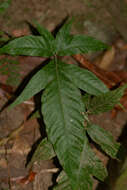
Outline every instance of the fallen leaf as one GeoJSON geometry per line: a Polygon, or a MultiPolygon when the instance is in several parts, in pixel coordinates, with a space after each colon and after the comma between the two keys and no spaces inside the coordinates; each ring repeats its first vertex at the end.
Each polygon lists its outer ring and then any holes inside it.
{"type": "Polygon", "coordinates": [[[19,183],[24,184],[25,184],[25,185],[30,183],[30,182],[34,181],[35,177],[37,173],[35,172],[31,171],[28,176],[25,177],[19,180],[19,183]]]}
{"type": "Polygon", "coordinates": [[[11,178],[11,181],[18,183],[16,184],[26,185],[32,182],[32,180],[33,182],[37,173],[33,171],[30,171],[30,172],[27,176],[23,177],[25,176],[20,176],[11,178]]]}
{"type": "Polygon", "coordinates": [[[12,152],[14,153],[21,154],[21,155],[28,154],[30,150],[31,149],[29,144],[28,143],[25,139],[18,136],[17,136],[15,140],[12,148],[12,152]]]}
{"type": "Polygon", "coordinates": [[[105,52],[102,56],[97,58],[94,63],[99,66],[99,68],[106,70],[109,68],[112,63],[113,60],[115,56],[115,48],[113,45],[109,50],[105,51],[105,52]]]}
{"type": "Polygon", "coordinates": [[[19,37],[28,35],[29,33],[28,29],[24,28],[25,29],[19,29],[12,31],[12,35],[15,37],[19,37]]]}

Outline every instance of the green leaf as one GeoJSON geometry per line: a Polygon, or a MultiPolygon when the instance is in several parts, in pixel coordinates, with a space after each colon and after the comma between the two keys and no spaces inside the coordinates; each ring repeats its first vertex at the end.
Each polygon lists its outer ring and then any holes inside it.
{"type": "Polygon", "coordinates": [[[29,35],[31,36],[28,36],[17,38],[11,41],[6,45],[5,45],[1,48],[0,49],[0,54],[4,54],[17,55],[22,55],[35,56],[39,56],[48,57],[53,55],[53,52],[50,46],[47,42],[44,37],[40,36],[35,36],[29,35]]]}
{"type": "Polygon", "coordinates": [[[34,153],[30,162],[30,164],[32,164],[36,161],[39,162],[43,160],[48,160],[56,156],[56,155],[53,148],[52,144],[46,139],[48,138],[44,138],[40,143],[36,149],[34,153]]]}
{"type": "Polygon", "coordinates": [[[96,97],[91,98],[89,95],[89,98],[85,96],[83,97],[85,105],[85,106],[90,114],[98,114],[109,111],[109,110],[113,109],[114,106],[120,102],[120,100],[124,93],[124,91],[127,87],[127,85],[125,85],[123,86],[118,88],[114,90],[104,93],[103,93],[100,95],[96,97]]]}
{"type": "Polygon", "coordinates": [[[65,44],[67,45],[63,47],[58,51],[58,55],[62,56],[67,55],[84,54],[82,53],[94,52],[104,50],[108,48],[109,48],[109,46],[100,41],[88,36],[82,35],[75,35],[68,38],[68,44],[65,44]],[[70,38],[70,42],[69,40],[70,38]]]}
{"type": "Polygon", "coordinates": [[[72,182],[72,189],[75,190],[80,186],[79,190],[80,189],[84,188],[88,189],[88,187],[92,186],[92,181],[91,177],[87,171],[82,170],[82,164],[80,158],[82,154],[84,142],[85,134],[85,130],[83,126],[84,119],[82,114],[83,109],[82,105],[80,92],[71,82],[68,77],[66,72],[64,70],[65,64],[59,61],[56,65],[56,70],[54,73],[54,79],[47,87],[42,96],[42,112],[46,126],[48,137],[53,145],[56,153],[64,169],[72,182]],[[86,173],[88,174],[86,180],[84,180],[84,174],[86,177],[86,173]]]}
{"type": "Polygon", "coordinates": [[[84,144],[84,163],[82,163],[86,166],[84,167],[87,168],[90,174],[91,174],[97,178],[98,179],[102,181],[104,181],[104,180],[107,176],[108,174],[106,169],[102,163],[92,150],[88,143],[87,137],[84,144]]]}
{"type": "Polygon", "coordinates": [[[52,34],[50,33],[52,32],[50,32],[37,22],[35,21],[34,23],[36,27],[36,28],[40,34],[40,35],[44,37],[47,42],[49,43],[54,40],[54,38],[52,34]]]}
{"type": "Polygon", "coordinates": [[[48,45],[52,51],[53,53],[55,51],[55,47],[54,43],[55,45],[55,40],[53,35],[50,33],[52,32],[50,32],[42,26],[37,22],[35,21],[34,23],[36,27],[36,28],[40,34],[42,37],[43,35],[43,37],[46,41],[48,44],[48,45]]]}
{"type": "Polygon", "coordinates": [[[91,72],[85,69],[84,69],[72,64],[68,64],[66,67],[67,71],[65,72],[68,72],[70,77],[70,78],[75,85],[76,85],[78,89],[79,88],[88,93],[93,95],[97,95],[96,96],[109,91],[109,90],[100,79],[99,79],[91,72]]]}
{"type": "Polygon", "coordinates": [[[57,179],[58,184],[52,189],[55,190],[66,190],[64,189],[68,190],[72,190],[69,180],[69,179],[65,172],[63,170],[59,175],[57,179]]]}
{"type": "Polygon", "coordinates": [[[56,52],[59,56],[72,55],[77,54],[81,54],[91,52],[103,50],[108,48],[108,45],[107,45],[100,41],[88,36],[82,35],[71,35],[70,32],[71,27],[72,23],[72,21],[71,21],[67,23],[61,28],[56,37],[56,52]]]}
{"type": "Polygon", "coordinates": [[[54,79],[46,88],[42,97],[42,112],[46,126],[48,137],[53,145],[56,153],[60,161],[60,162],[68,176],[73,190],[79,189],[82,190],[91,190],[92,186],[92,175],[94,175],[101,179],[106,175],[103,165],[100,162],[92,152],[88,146],[88,142],[87,138],[85,134],[85,129],[83,125],[84,121],[84,117],[83,117],[82,113],[84,109],[82,102],[80,91],[76,87],[71,81],[66,69],[66,64],[59,61],[56,65],[56,70],[54,73],[54,79]],[[97,167],[99,167],[99,174],[96,167],[97,167]]]}
{"type": "Polygon", "coordinates": [[[117,158],[118,154],[120,150],[121,145],[115,141],[113,137],[110,132],[108,132],[102,128],[94,124],[88,124],[87,129],[87,131],[92,140],[96,143],[99,144],[103,151],[107,153],[107,154],[113,158],[117,158]]]}
{"type": "Polygon", "coordinates": [[[40,114],[39,110],[35,110],[35,111],[31,113],[29,119],[40,118],[41,117],[40,114]]]}
{"type": "MultiPolygon", "coordinates": [[[[56,36],[55,44],[56,46],[56,54],[61,55],[60,51],[61,52],[64,51],[69,44],[70,44],[72,39],[72,35],[70,35],[70,31],[72,23],[72,20],[68,22],[63,25],[63,26],[59,31],[56,36]]],[[[66,52],[65,55],[67,55],[66,52]]]]}
{"type": "Polygon", "coordinates": [[[54,71],[54,61],[52,61],[49,63],[36,73],[28,83],[27,85],[23,91],[18,97],[10,106],[10,108],[11,108],[25,101],[33,96],[39,92],[46,87],[46,86],[53,78],[53,74],[52,74],[54,71]]]}

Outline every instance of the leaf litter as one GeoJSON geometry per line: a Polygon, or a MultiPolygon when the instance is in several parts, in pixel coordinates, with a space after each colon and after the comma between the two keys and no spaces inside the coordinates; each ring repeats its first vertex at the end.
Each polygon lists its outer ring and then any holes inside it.
{"type": "MultiPolygon", "coordinates": [[[[120,78],[118,73],[118,75],[116,74],[115,76],[114,72],[115,74],[115,71],[113,71],[113,76],[111,70],[108,74],[106,74],[105,80],[107,81],[111,81],[110,82],[107,84],[111,87],[115,85],[111,85],[112,84],[112,80],[113,82],[113,84],[116,84],[116,81],[118,84],[120,80],[121,82],[121,76],[120,78]],[[109,77],[107,77],[107,76],[111,76],[111,78],[109,77]],[[106,77],[108,78],[106,80],[106,77]],[[111,83],[110,85],[109,83],[111,83]]],[[[116,126],[109,123],[109,129],[107,129],[111,131],[110,127],[116,126]]],[[[116,123],[118,123],[122,120],[119,118],[120,119],[116,118],[117,119],[116,123]]],[[[126,44],[123,49],[125,50],[126,48],[126,44]]],[[[109,119],[109,114],[107,117],[108,121],[109,119]]],[[[116,137],[117,135],[116,139],[119,135],[118,134],[118,131],[116,137]]],[[[28,58],[30,62],[31,59],[32,58],[28,58]]],[[[28,70],[31,69],[30,66],[28,70]]],[[[98,68],[97,73],[99,73],[98,69],[99,70],[98,68]]],[[[106,115],[103,117],[106,118],[106,115]]],[[[111,63],[110,63],[111,65],[113,64],[111,63]]],[[[123,122],[122,123],[123,125],[123,122]]],[[[115,137],[115,134],[114,135],[115,137]]]]}

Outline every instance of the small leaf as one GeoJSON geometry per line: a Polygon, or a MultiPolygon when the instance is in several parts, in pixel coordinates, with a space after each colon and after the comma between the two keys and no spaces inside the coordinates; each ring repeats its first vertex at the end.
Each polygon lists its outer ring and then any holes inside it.
{"type": "Polygon", "coordinates": [[[43,160],[48,160],[56,156],[56,155],[53,148],[52,144],[46,139],[48,138],[44,138],[40,143],[36,149],[32,157],[32,161],[31,159],[30,164],[34,163],[35,161],[39,162],[43,160]]]}
{"type": "Polygon", "coordinates": [[[66,68],[68,73],[70,73],[70,78],[75,85],[76,85],[78,89],[79,88],[90,94],[95,95],[96,95],[96,96],[109,91],[109,90],[100,79],[99,79],[91,72],[85,69],[83,69],[77,66],[72,64],[67,64],[69,65],[65,64],[67,65],[66,68]]]}
{"type": "Polygon", "coordinates": [[[53,52],[50,46],[45,39],[41,36],[35,36],[29,35],[31,36],[28,36],[17,38],[11,41],[6,45],[5,45],[1,48],[0,49],[0,54],[6,54],[15,55],[19,55],[36,56],[41,56],[48,57],[53,55],[53,52]]]}
{"type": "Polygon", "coordinates": [[[36,73],[28,83],[24,90],[23,91],[18,97],[10,106],[10,108],[11,108],[25,101],[33,96],[39,92],[46,87],[47,84],[53,79],[53,75],[52,74],[54,71],[54,61],[52,61],[49,63],[36,73]]]}
{"type": "Polygon", "coordinates": [[[70,50],[70,54],[68,55],[81,54],[91,52],[99,51],[109,48],[109,46],[102,42],[93,38],[93,37],[82,35],[74,35],[74,36],[70,45],[71,46],[69,52],[70,50]]]}
{"type": "Polygon", "coordinates": [[[55,41],[54,36],[50,33],[52,32],[50,32],[42,26],[37,22],[34,22],[34,23],[36,27],[36,28],[40,34],[40,35],[44,37],[44,38],[48,44],[48,45],[52,51],[53,53],[55,50],[55,45],[54,47],[55,41]]]}
{"type": "Polygon", "coordinates": [[[54,39],[53,35],[50,33],[52,32],[50,32],[37,22],[35,21],[34,23],[36,27],[36,28],[40,34],[40,35],[44,37],[47,41],[47,42],[51,43],[49,42],[54,40],[54,39]]]}
{"type": "Polygon", "coordinates": [[[64,189],[68,190],[72,190],[69,180],[69,179],[65,172],[63,170],[59,175],[57,179],[58,184],[52,189],[55,190],[66,190],[64,189]]]}
{"type": "Polygon", "coordinates": [[[99,144],[103,151],[107,153],[107,154],[113,158],[117,158],[118,154],[120,150],[120,147],[121,145],[115,141],[113,137],[110,132],[108,132],[102,128],[94,124],[88,124],[87,129],[87,131],[92,140],[96,143],[99,144]]]}
{"type": "Polygon", "coordinates": [[[70,35],[70,31],[72,23],[72,20],[68,22],[63,25],[63,26],[59,31],[56,36],[55,44],[56,46],[56,54],[60,55],[60,52],[64,51],[65,48],[70,44],[72,39],[72,35],[70,35]]]}
{"type": "Polygon", "coordinates": [[[123,85],[125,86],[122,86],[114,90],[104,93],[103,93],[100,95],[96,97],[90,98],[89,96],[89,98],[85,96],[84,97],[84,102],[86,107],[88,111],[88,113],[93,114],[98,114],[109,111],[109,110],[113,109],[114,106],[120,102],[120,100],[124,93],[124,91],[127,87],[127,85],[123,85]]]}
{"type": "Polygon", "coordinates": [[[84,167],[86,167],[88,169],[89,173],[90,173],[98,179],[102,181],[104,181],[104,180],[107,176],[108,174],[106,169],[102,163],[92,150],[88,143],[88,140],[85,140],[84,149],[84,167]]]}
{"type": "Polygon", "coordinates": [[[81,54],[91,52],[103,50],[108,48],[109,46],[100,41],[88,36],[82,35],[71,35],[70,32],[71,27],[72,23],[72,21],[71,21],[67,23],[61,28],[56,37],[56,52],[59,56],[72,55],[77,54],[81,54]]]}

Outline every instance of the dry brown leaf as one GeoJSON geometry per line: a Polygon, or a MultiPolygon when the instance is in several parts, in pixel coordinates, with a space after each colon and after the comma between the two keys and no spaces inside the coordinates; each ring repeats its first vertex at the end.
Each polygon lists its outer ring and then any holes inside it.
{"type": "Polygon", "coordinates": [[[12,152],[14,153],[21,154],[21,155],[28,154],[30,150],[31,149],[29,144],[28,143],[24,138],[17,136],[15,140],[12,148],[12,152]]]}
{"type": "Polygon", "coordinates": [[[103,56],[97,58],[94,63],[100,67],[102,69],[107,70],[110,66],[111,65],[113,60],[115,56],[115,47],[113,46],[112,45],[111,49],[110,49],[106,51],[105,52],[103,55],[103,56]]]}
{"type": "Polygon", "coordinates": [[[15,37],[25,36],[29,34],[29,33],[28,29],[24,28],[25,29],[17,29],[13,31],[12,30],[12,35],[15,37]]]}
{"type": "Polygon", "coordinates": [[[3,168],[7,168],[7,162],[5,158],[1,158],[0,161],[0,167],[3,168]]]}

